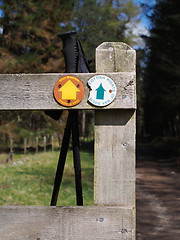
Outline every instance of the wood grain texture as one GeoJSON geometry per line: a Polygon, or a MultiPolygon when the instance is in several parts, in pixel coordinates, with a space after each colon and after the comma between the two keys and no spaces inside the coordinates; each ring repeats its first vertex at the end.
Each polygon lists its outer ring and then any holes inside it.
{"type": "MultiPolygon", "coordinates": [[[[94,201],[96,205],[122,206],[135,207],[135,134],[136,130],[135,119],[135,110],[117,110],[113,109],[113,110],[102,111],[98,110],[95,111],[95,156],[94,179],[94,201]]],[[[135,51],[127,45],[123,43],[102,43],[96,50],[96,66],[97,72],[128,72],[135,75],[135,51]]]]}
{"type": "Polygon", "coordinates": [[[104,72],[102,73],[110,72],[108,73],[115,72],[131,72],[131,73],[136,71],[136,52],[131,47],[124,43],[120,42],[104,42],[96,48],[96,72],[104,72]]]}
{"type": "Polygon", "coordinates": [[[126,206],[135,206],[135,116],[133,110],[111,110],[107,111],[95,111],[95,153],[94,184],[94,200],[96,205],[126,206]]]}
{"type": "MultiPolygon", "coordinates": [[[[53,89],[56,82],[60,77],[70,74],[0,74],[0,110],[42,110],[65,109],[69,109],[69,108],[62,106],[56,102],[53,96],[53,89]]],[[[115,100],[109,105],[100,109],[122,109],[136,109],[135,83],[135,73],[125,72],[123,73],[110,73],[104,74],[111,78],[115,83],[117,87],[117,94],[115,100]]],[[[76,76],[84,83],[85,89],[85,95],[81,103],[80,103],[72,109],[97,109],[97,108],[88,103],[89,89],[87,85],[88,80],[95,75],[97,75],[97,73],[92,74],[92,73],[85,74],[81,73],[71,74],[76,76]]]]}
{"type": "Polygon", "coordinates": [[[0,240],[111,240],[109,239],[118,240],[133,240],[135,235],[134,228],[135,230],[134,222],[132,221],[134,213],[134,209],[129,208],[107,207],[37,207],[23,206],[19,207],[14,206],[10,207],[0,207],[0,240]]]}

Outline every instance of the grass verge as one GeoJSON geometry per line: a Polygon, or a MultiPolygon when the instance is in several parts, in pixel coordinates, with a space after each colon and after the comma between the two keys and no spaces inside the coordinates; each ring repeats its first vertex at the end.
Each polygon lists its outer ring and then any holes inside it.
{"type": "MultiPolygon", "coordinates": [[[[50,205],[53,188],[54,181],[56,170],[59,154],[58,152],[45,152],[47,153],[29,154],[25,155],[19,154],[14,154],[13,161],[7,163],[3,163],[7,156],[4,154],[0,155],[0,205],[39,205],[46,206],[50,205]]],[[[71,151],[69,151],[67,156],[63,179],[60,191],[57,206],[72,206],[76,205],[74,172],[73,161],[73,155],[71,151]]],[[[82,183],[83,191],[84,205],[93,205],[93,169],[94,165],[93,160],[93,153],[89,152],[81,151],[82,169],[82,183]]]]}

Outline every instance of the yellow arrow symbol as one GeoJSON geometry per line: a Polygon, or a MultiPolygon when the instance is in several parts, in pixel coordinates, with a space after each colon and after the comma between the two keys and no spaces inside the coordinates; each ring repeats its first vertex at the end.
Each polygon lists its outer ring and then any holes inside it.
{"type": "Polygon", "coordinates": [[[69,80],[70,81],[66,81],[68,82],[64,84],[58,91],[62,92],[62,99],[74,100],[76,99],[76,95],[78,91],[79,92],[81,91],[69,80]]]}

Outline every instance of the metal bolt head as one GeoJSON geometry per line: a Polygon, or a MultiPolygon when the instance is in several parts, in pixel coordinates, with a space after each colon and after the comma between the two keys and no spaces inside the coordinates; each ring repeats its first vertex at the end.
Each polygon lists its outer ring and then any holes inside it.
{"type": "Polygon", "coordinates": [[[96,221],[101,222],[105,221],[104,220],[104,218],[99,218],[97,219],[96,220],[96,221]]]}
{"type": "Polygon", "coordinates": [[[122,229],[121,232],[122,234],[127,233],[127,230],[126,229],[122,229]]]}

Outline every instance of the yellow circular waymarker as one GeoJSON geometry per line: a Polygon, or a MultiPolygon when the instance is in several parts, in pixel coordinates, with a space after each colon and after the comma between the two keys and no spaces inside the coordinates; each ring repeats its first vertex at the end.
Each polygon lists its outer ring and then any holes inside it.
{"type": "Polygon", "coordinates": [[[64,106],[72,107],[80,103],[84,96],[85,89],[83,84],[81,80],[76,77],[71,75],[68,75],[61,78],[55,83],[54,90],[54,96],[57,102],[64,106]]]}

